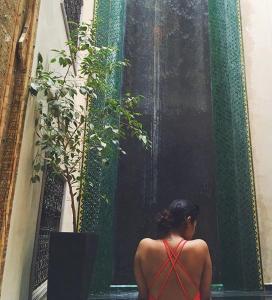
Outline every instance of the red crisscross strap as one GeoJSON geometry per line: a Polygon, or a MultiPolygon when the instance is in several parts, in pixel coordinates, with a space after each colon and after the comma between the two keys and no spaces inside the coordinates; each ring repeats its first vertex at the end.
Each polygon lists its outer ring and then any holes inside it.
{"type": "MultiPolygon", "coordinates": [[[[150,283],[149,288],[151,289],[154,285],[156,281],[160,276],[161,275],[168,265],[169,264],[169,260],[168,255],[166,259],[158,270],[153,277],[153,278],[150,283]]],[[[176,252],[179,247],[181,244],[183,240],[181,240],[177,245],[174,250],[176,252]]]]}
{"type": "MultiPolygon", "coordinates": [[[[187,278],[196,289],[198,290],[198,286],[197,284],[189,274],[187,270],[186,270],[179,259],[177,263],[178,265],[182,271],[186,276],[187,278]]],[[[172,255],[173,257],[175,254],[175,253],[171,247],[170,248],[168,244],[168,248],[172,255]]]]}
{"type": "Polygon", "coordinates": [[[169,282],[170,276],[172,272],[175,272],[176,278],[181,290],[185,297],[185,299],[189,299],[189,296],[187,291],[183,284],[177,271],[176,266],[177,263],[181,253],[187,241],[185,239],[179,250],[175,253],[171,252],[170,248],[166,240],[163,240],[164,245],[166,250],[169,261],[171,263],[171,267],[167,274],[164,282],[160,289],[158,294],[158,298],[160,297],[165,289],[168,282],[169,282]]]}
{"type": "MultiPolygon", "coordinates": [[[[163,263],[156,274],[155,274],[151,283],[150,288],[153,286],[156,281],[167,267],[170,263],[170,268],[167,273],[162,285],[161,286],[159,290],[158,295],[156,298],[151,295],[149,295],[149,300],[158,300],[161,296],[165,289],[169,281],[171,275],[173,271],[177,280],[177,282],[181,290],[181,291],[185,297],[185,299],[190,299],[190,297],[187,290],[184,286],[180,277],[177,269],[177,265],[180,267],[183,272],[191,282],[193,286],[197,289],[197,285],[182,265],[180,261],[179,262],[179,258],[184,247],[187,241],[182,239],[174,249],[170,247],[166,240],[163,240],[163,241],[167,255],[167,258],[163,263]]],[[[198,297],[199,293],[196,294],[195,300],[200,298],[198,297]]]]}

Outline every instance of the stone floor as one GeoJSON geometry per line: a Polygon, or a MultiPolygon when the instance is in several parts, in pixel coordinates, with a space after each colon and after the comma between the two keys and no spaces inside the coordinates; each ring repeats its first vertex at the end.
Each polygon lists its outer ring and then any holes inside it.
{"type": "MultiPolygon", "coordinates": [[[[212,299],[216,299],[243,300],[247,300],[245,299],[254,300],[272,300],[272,292],[268,292],[264,293],[260,292],[213,292],[212,299]]],[[[115,300],[119,299],[136,300],[137,298],[137,293],[135,292],[121,292],[117,293],[112,293],[104,295],[94,295],[89,298],[89,300],[115,300]]]]}

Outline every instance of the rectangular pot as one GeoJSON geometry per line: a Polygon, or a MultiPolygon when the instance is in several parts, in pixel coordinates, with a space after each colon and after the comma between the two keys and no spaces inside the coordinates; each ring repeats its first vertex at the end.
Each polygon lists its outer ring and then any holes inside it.
{"type": "Polygon", "coordinates": [[[48,285],[47,300],[87,300],[91,283],[92,274],[96,255],[98,240],[97,234],[89,233],[75,233],[53,232],[50,236],[49,256],[48,285]]]}

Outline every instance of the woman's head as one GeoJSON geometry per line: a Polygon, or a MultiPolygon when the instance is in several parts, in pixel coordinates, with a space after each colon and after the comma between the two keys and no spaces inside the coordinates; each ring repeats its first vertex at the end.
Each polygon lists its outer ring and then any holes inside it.
{"type": "Polygon", "coordinates": [[[188,239],[192,238],[195,232],[196,222],[199,212],[199,207],[190,201],[188,200],[178,200],[173,201],[168,208],[161,213],[158,218],[157,222],[158,228],[158,232],[160,236],[164,236],[173,231],[179,232],[181,234],[185,235],[184,238],[188,239]]]}

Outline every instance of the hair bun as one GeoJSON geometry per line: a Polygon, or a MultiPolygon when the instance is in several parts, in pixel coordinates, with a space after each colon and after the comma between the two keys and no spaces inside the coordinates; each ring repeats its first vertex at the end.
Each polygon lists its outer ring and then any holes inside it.
{"type": "Polygon", "coordinates": [[[169,210],[166,209],[160,213],[159,214],[157,219],[157,223],[158,231],[164,234],[168,233],[169,231],[172,227],[173,219],[171,214],[169,210]]]}
{"type": "Polygon", "coordinates": [[[157,221],[157,225],[158,233],[160,236],[164,236],[168,234],[172,229],[179,229],[183,226],[185,225],[186,218],[190,216],[191,217],[191,221],[195,221],[197,219],[199,212],[199,207],[189,200],[178,199],[173,201],[172,202],[167,210],[162,211],[158,216],[157,221]]]}

